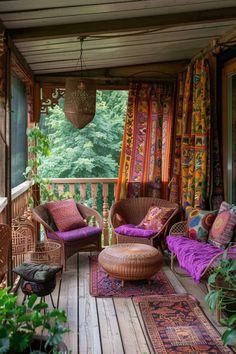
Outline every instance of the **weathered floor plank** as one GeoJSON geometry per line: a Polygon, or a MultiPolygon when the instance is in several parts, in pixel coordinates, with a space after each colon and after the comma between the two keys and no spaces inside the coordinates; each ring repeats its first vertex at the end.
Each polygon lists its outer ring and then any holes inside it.
{"type": "Polygon", "coordinates": [[[131,298],[114,298],[114,302],[116,310],[118,320],[121,334],[123,342],[125,354],[131,354],[150,353],[143,331],[141,326],[133,303],[131,298]]]}
{"type": "MultiPolygon", "coordinates": [[[[61,293],[59,307],[64,309],[67,315],[68,319],[68,327],[70,328],[70,332],[64,335],[63,339],[68,348],[68,349],[72,350],[72,354],[78,354],[78,330],[77,332],[78,324],[78,315],[77,317],[78,309],[78,303],[77,298],[78,294],[77,277],[77,256],[75,255],[69,259],[67,263],[67,271],[63,273],[62,283],[61,288],[61,293]]],[[[57,295],[57,289],[55,289],[55,294],[57,295]]],[[[54,298],[56,300],[55,295],[54,298]]]]}
{"type": "MultiPolygon", "coordinates": [[[[67,271],[63,273],[63,277],[60,302],[60,308],[64,309],[68,316],[68,324],[71,331],[64,336],[64,341],[73,354],[153,354],[153,350],[145,329],[139,307],[131,298],[95,298],[90,296],[89,291],[89,253],[80,253],[77,263],[77,254],[68,260],[68,266],[67,271]]],[[[188,293],[192,295],[199,301],[202,308],[209,319],[218,330],[221,332],[225,329],[218,325],[214,318],[209,312],[204,299],[206,292],[205,287],[194,283],[191,278],[175,275],[170,269],[168,263],[162,268],[174,287],[176,293],[188,293]]],[[[57,292],[56,288],[53,293],[54,300],[56,300],[57,292]]],[[[22,297],[20,289],[18,300],[21,301],[22,297]]],[[[49,299],[46,299],[51,307],[49,299]]]]}
{"type": "Polygon", "coordinates": [[[99,321],[103,354],[108,354],[112,353],[117,354],[122,354],[124,353],[119,326],[117,320],[116,312],[114,307],[113,298],[97,298],[97,302],[99,321]]]}
{"type": "Polygon", "coordinates": [[[80,254],[79,259],[79,354],[102,354],[100,337],[99,324],[97,313],[97,308],[96,299],[90,296],[89,291],[89,261],[88,254],[80,254]]]}

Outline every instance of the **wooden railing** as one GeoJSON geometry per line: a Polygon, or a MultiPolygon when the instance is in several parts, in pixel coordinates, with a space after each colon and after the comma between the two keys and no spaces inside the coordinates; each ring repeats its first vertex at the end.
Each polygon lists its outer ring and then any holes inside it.
{"type": "Polygon", "coordinates": [[[109,205],[115,200],[115,196],[117,183],[117,178],[50,178],[50,184],[49,188],[60,196],[64,194],[79,200],[79,202],[87,204],[99,212],[103,215],[103,245],[105,246],[110,244],[115,243],[110,230],[108,218],[109,218],[109,205]]]}

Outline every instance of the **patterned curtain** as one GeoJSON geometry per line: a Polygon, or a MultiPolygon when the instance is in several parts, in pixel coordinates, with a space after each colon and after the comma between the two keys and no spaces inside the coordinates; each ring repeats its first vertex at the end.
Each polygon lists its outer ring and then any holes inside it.
{"type": "Polygon", "coordinates": [[[194,64],[188,66],[185,84],[183,106],[183,129],[181,153],[182,177],[182,203],[183,207],[189,206],[198,207],[204,209],[208,207],[209,197],[210,175],[210,139],[211,117],[211,108],[210,85],[209,66],[207,61],[203,58],[196,60],[194,64]]]}
{"type": "Polygon", "coordinates": [[[176,100],[176,110],[174,128],[173,158],[172,165],[172,177],[170,185],[170,201],[180,204],[181,202],[181,153],[182,131],[182,127],[183,105],[184,79],[184,75],[182,72],[178,77],[177,97],[176,100]]]}
{"type": "Polygon", "coordinates": [[[130,84],[127,111],[123,141],[117,190],[117,200],[128,197],[148,196],[160,197],[168,199],[168,186],[170,170],[171,140],[172,135],[173,113],[173,104],[174,84],[158,84],[154,85],[146,84],[130,84]]]}

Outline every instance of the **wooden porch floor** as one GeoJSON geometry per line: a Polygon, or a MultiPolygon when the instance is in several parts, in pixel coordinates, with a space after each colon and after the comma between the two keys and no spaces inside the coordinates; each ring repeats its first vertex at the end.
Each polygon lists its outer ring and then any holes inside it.
{"type": "MultiPolygon", "coordinates": [[[[89,291],[89,253],[82,254],[73,256],[68,263],[68,270],[64,273],[63,278],[60,302],[60,307],[65,309],[68,315],[69,325],[71,332],[65,336],[65,341],[72,353],[89,354],[142,354],[153,353],[151,346],[145,332],[140,313],[138,308],[131,298],[95,298],[90,296],[89,291]]],[[[222,333],[224,327],[219,327],[214,319],[210,314],[205,303],[204,298],[206,291],[205,286],[194,284],[191,279],[184,277],[177,277],[170,269],[168,265],[164,265],[164,270],[175,289],[177,293],[189,293],[199,300],[202,308],[215,327],[222,333]]]]}

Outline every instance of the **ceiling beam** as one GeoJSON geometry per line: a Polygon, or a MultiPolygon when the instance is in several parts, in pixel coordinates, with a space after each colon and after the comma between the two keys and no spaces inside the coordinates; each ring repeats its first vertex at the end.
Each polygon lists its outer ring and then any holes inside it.
{"type": "Polygon", "coordinates": [[[231,7],[227,8],[222,8],[206,10],[169,14],[151,16],[131,18],[112,20],[71,24],[50,26],[25,28],[8,29],[9,33],[12,39],[17,40],[24,40],[36,38],[39,39],[64,37],[73,35],[84,36],[113,33],[119,32],[138,31],[158,28],[162,29],[168,27],[210,22],[222,21],[236,18],[236,7],[231,7]]]}

